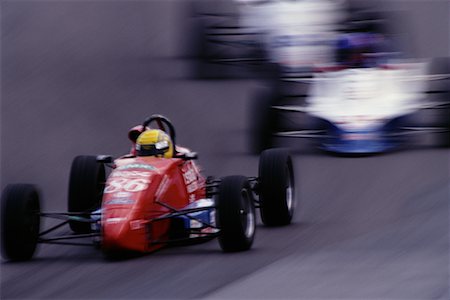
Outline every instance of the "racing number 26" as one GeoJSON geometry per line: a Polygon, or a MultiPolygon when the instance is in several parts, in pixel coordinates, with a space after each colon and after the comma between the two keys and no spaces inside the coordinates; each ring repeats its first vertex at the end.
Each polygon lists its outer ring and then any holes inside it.
{"type": "Polygon", "coordinates": [[[108,181],[106,186],[104,190],[104,193],[127,192],[137,192],[145,190],[148,187],[149,181],[148,179],[140,178],[131,179],[125,178],[115,178],[113,179],[108,181]]]}

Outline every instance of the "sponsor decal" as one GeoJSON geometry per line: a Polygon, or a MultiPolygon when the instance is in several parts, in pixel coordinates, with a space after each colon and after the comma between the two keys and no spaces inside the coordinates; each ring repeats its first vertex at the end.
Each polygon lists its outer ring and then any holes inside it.
{"type": "Polygon", "coordinates": [[[142,164],[129,164],[127,165],[120,166],[116,169],[119,170],[136,169],[156,170],[157,170],[156,168],[150,165],[142,164]]]}
{"type": "Polygon", "coordinates": [[[107,205],[111,205],[115,204],[122,205],[129,205],[134,203],[135,201],[131,199],[126,199],[118,198],[120,199],[115,199],[109,200],[104,203],[107,205]]]}
{"type": "Polygon", "coordinates": [[[184,173],[183,174],[183,175],[185,182],[187,185],[191,183],[197,179],[197,176],[195,172],[192,168],[190,168],[184,173]]]}
{"type": "MultiPolygon", "coordinates": [[[[186,187],[188,194],[190,194],[199,189],[197,170],[193,164],[187,164],[182,166],[183,177],[186,187]]],[[[191,197],[189,199],[191,203],[192,201],[196,199],[191,197]]]]}
{"type": "Polygon", "coordinates": [[[115,171],[109,176],[112,177],[125,177],[129,178],[140,177],[148,177],[149,175],[149,173],[145,171],[115,171]]]}
{"type": "Polygon", "coordinates": [[[110,224],[114,224],[122,222],[125,220],[126,220],[126,218],[120,217],[116,217],[114,218],[110,218],[106,219],[106,223],[110,224]]]}
{"type": "Polygon", "coordinates": [[[187,186],[187,192],[190,193],[191,193],[198,189],[198,185],[196,181],[193,182],[188,185],[187,186]]]}
{"type": "Polygon", "coordinates": [[[129,192],[118,192],[113,195],[113,196],[117,198],[127,198],[131,196],[133,194],[129,192]]]}
{"type": "Polygon", "coordinates": [[[145,190],[149,186],[150,180],[146,178],[136,178],[132,179],[126,178],[113,178],[108,180],[105,188],[103,192],[107,194],[110,193],[127,192],[131,193],[138,192],[145,190]]]}

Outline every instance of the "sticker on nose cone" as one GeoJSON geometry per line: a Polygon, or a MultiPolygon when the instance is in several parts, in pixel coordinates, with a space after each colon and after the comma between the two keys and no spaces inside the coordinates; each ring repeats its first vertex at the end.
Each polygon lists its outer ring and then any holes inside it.
{"type": "Polygon", "coordinates": [[[108,180],[105,187],[104,192],[105,193],[130,192],[130,193],[143,191],[143,190],[147,189],[148,186],[150,182],[150,180],[145,178],[137,178],[133,179],[123,178],[113,178],[109,180],[108,180]]]}
{"type": "Polygon", "coordinates": [[[116,169],[119,170],[136,169],[142,169],[153,170],[157,170],[156,168],[150,165],[142,164],[129,164],[127,165],[120,166],[116,169]]]}
{"type": "Polygon", "coordinates": [[[120,217],[116,217],[114,218],[110,218],[106,219],[106,223],[111,224],[116,224],[124,221],[125,219],[126,221],[126,218],[120,217]]]}
{"type": "Polygon", "coordinates": [[[114,199],[108,200],[104,203],[107,205],[111,205],[115,204],[122,205],[129,205],[134,203],[135,201],[132,199],[125,199],[119,198],[121,199],[114,199]]]}

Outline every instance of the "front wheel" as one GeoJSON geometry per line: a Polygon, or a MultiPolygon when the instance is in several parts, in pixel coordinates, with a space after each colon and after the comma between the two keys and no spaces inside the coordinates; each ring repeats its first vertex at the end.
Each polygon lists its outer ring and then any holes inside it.
{"type": "Polygon", "coordinates": [[[27,184],[13,184],[6,187],[2,193],[1,202],[1,228],[2,256],[6,259],[14,261],[22,261],[31,259],[35,251],[37,246],[40,228],[40,205],[39,196],[37,190],[33,185],[27,184]]]}
{"type": "Polygon", "coordinates": [[[295,210],[295,181],[291,157],[287,151],[283,149],[269,149],[261,153],[259,167],[259,197],[261,218],[264,224],[268,226],[280,226],[290,224],[295,210]]]}
{"type": "Polygon", "coordinates": [[[250,249],[254,240],[255,228],[255,212],[253,200],[251,194],[251,189],[247,178],[243,176],[230,176],[222,179],[219,189],[219,193],[216,199],[217,203],[217,222],[220,229],[219,242],[223,251],[228,252],[244,251],[250,249]]]}

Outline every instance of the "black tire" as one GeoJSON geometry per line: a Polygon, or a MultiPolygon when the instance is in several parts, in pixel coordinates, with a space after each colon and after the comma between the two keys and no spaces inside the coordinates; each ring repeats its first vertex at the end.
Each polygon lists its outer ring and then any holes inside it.
{"type": "Polygon", "coordinates": [[[427,146],[442,147],[450,147],[450,104],[448,105],[444,105],[438,108],[432,108],[422,109],[414,113],[410,119],[413,120],[409,122],[412,126],[423,127],[435,128],[436,132],[431,133],[427,133],[426,136],[422,136],[422,140],[417,138],[416,137],[416,142],[423,143],[427,146]]]}
{"type": "Polygon", "coordinates": [[[212,56],[210,46],[211,46],[207,41],[207,26],[202,18],[198,17],[194,17],[192,20],[192,30],[193,36],[190,40],[190,44],[189,50],[190,54],[194,59],[192,69],[192,76],[197,79],[205,79],[209,78],[210,61],[212,60],[212,56]]]}
{"type": "MultiPolygon", "coordinates": [[[[188,50],[190,56],[194,58],[192,73],[193,77],[197,79],[226,79],[233,78],[238,74],[234,68],[228,64],[220,63],[221,60],[232,58],[232,54],[235,49],[226,43],[226,39],[222,41],[220,35],[214,34],[214,30],[210,27],[216,28],[220,33],[220,24],[218,29],[217,21],[214,17],[206,16],[204,12],[202,13],[202,9],[194,5],[193,12],[193,17],[191,18],[190,31],[190,44],[188,50]]],[[[225,19],[218,16],[216,18],[222,22],[225,19]]]]}
{"type": "Polygon", "coordinates": [[[219,189],[218,195],[216,199],[217,203],[217,222],[220,229],[219,242],[223,251],[228,252],[244,251],[250,249],[254,239],[256,219],[254,205],[250,187],[247,178],[243,176],[230,176],[222,179],[219,189]]]}
{"type": "MultiPolygon", "coordinates": [[[[435,113],[437,121],[436,127],[441,128],[442,132],[436,133],[434,141],[436,146],[441,147],[450,147],[450,79],[446,78],[446,79],[439,80],[434,82],[432,81],[429,87],[430,91],[436,93],[436,100],[443,103],[443,104],[435,113]]],[[[450,74],[450,57],[440,57],[438,58],[434,58],[430,66],[430,74],[450,74]]]]}
{"type": "MultiPolygon", "coordinates": [[[[68,211],[72,213],[87,213],[81,217],[89,218],[89,213],[99,208],[101,204],[105,182],[105,169],[103,164],[98,162],[97,161],[95,156],[77,156],[72,163],[69,182],[68,207],[68,211]]],[[[90,223],[72,220],[68,222],[73,232],[78,233],[91,233],[91,228],[90,223]]]]}
{"type": "Polygon", "coordinates": [[[266,94],[264,93],[258,93],[251,104],[252,106],[249,110],[250,114],[248,119],[252,122],[250,134],[251,149],[251,153],[260,154],[264,150],[273,147],[274,143],[274,138],[273,134],[278,126],[279,120],[279,116],[277,112],[270,107],[277,102],[273,93],[266,94]]]}
{"type": "Polygon", "coordinates": [[[1,202],[1,228],[2,256],[6,259],[13,261],[22,261],[31,259],[36,250],[40,229],[40,203],[37,189],[33,185],[27,184],[13,184],[6,187],[2,193],[1,202]]]}
{"type": "Polygon", "coordinates": [[[268,226],[281,226],[290,224],[295,210],[295,180],[293,170],[292,160],[288,152],[283,149],[268,149],[261,154],[259,166],[259,197],[261,218],[264,224],[268,226]]]}
{"type": "MultiPolygon", "coordinates": [[[[438,57],[432,59],[429,68],[429,73],[432,75],[441,75],[450,74],[450,57],[438,57]]],[[[428,90],[431,92],[448,94],[450,90],[450,79],[446,78],[445,79],[435,80],[428,82],[428,90]]]]}
{"type": "MultiPolygon", "coordinates": [[[[422,138],[427,146],[448,147],[450,146],[450,79],[432,80],[428,82],[427,92],[428,96],[428,102],[435,103],[440,103],[439,107],[431,107],[419,110],[411,115],[409,118],[411,124],[406,124],[410,126],[435,128],[436,132],[427,134],[427,136],[423,136],[422,138]]],[[[429,69],[429,73],[432,75],[441,75],[450,74],[450,58],[446,57],[441,57],[432,59],[429,69]]]]}

